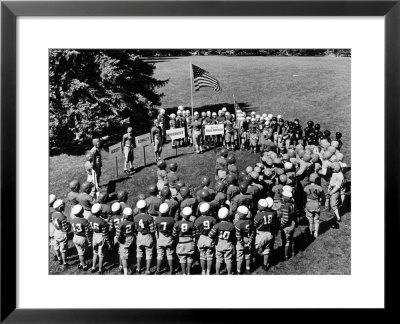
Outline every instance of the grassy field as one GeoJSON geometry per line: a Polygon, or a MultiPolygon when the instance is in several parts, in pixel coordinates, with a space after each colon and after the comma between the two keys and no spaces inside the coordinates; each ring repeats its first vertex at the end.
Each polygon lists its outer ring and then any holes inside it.
{"type": "MultiPolygon", "coordinates": [[[[206,88],[194,93],[195,108],[204,109],[232,103],[232,93],[245,111],[270,112],[274,114],[283,113],[284,118],[298,118],[304,123],[310,119],[321,124],[322,129],[329,129],[333,133],[340,130],[343,134],[345,162],[351,164],[350,99],[350,58],[252,57],[186,57],[157,59],[155,77],[170,79],[167,86],[163,88],[164,96],[162,102],[164,108],[173,108],[179,105],[190,106],[190,78],[189,71],[190,63],[198,65],[216,76],[221,84],[223,91],[218,93],[206,88]]],[[[315,241],[307,241],[304,234],[305,224],[296,228],[295,241],[297,255],[286,262],[281,262],[277,252],[269,274],[351,274],[351,226],[350,195],[344,208],[345,214],[339,230],[330,229],[331,212],[324,210],[321,215],[322,220],[321,229],[322,235],[315,241]]],[[[147,166],[144,167],[143,150],[135,151],[135,166],[139,168],[135,174],[128,176],[122,175],[123,157],[118,158],[119,178],[116,178],[115,159],[108,159],[106,151],[103,152],[103,174],[101,182],[108,186],[110,192],[126,189],[130,192],[129,203],[135,204],[139,193],[144,192],[149,184],[156,181],[156,168],[151,147],[146,147],[147,166]]],[[[179,148],[178,154],[167,144],[163,151],[163,158],[169,162],[176,161],[179,167],[178,172],[183,180],[192,187],[197,186],[202,175],[212,175],[215,159],[214,150],[200,156],[193,153],[193,148],[179,148]]],[[[69,181],[75,178],[83,182],[85,179],[84,156],[70,156],[63,154],[50,158],[50,191],[63,199],[67,194],[69,181]]],[[[67,256],[71,267],[64,271],[49,258],[49,274],[83,274],[77,269],[78,261],[75,249],[71,241],[67,256]]],[[[242,152],[235,152],[240,170],[257,162],[258,156],[242,152]]],[[[105,265],[105,274],[119,274],[118,269],[110,263],[105,265]]],[[[280,247],[279,237],[275,244],[276,248],[280,247]]],[[[199,265],[195,263],[195,272],[199,272],[199,265]]],[[[259,268],[254,273],[261,273],[259,268]]]]}

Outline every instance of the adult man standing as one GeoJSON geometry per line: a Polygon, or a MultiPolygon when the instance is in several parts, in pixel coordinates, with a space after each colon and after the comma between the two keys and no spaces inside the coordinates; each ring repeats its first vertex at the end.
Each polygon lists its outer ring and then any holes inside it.
{"type": "Polygon", "coordinates": [[[130,169],[128,169],[132,172],[134,171],[133,162],[134,158],[134,154],[133,150],[135,141],[134,140],[133,131],[132,127],[128,127],[127,132],[127,133],[123,135],[121,143],[121,148],[124,153],[125,158],[124,167],[124,173],[129,174],[129,171],[127,170],[128,166],[129,162],[130,164],[130,169]]]}
{"type": "Polygon", "coordinates": [[[102,162],[101,152],[100,149],[101,145],[101,141],[105,140],[109,138],[109,136],[105,136],[101,138],[95,138],[92,140],[93,146],[90,152],[92,154],[93,160],[93,170],[95,171],[96,175],[96,181],[98,185],[100,185],[100,181],[102,162]]]}

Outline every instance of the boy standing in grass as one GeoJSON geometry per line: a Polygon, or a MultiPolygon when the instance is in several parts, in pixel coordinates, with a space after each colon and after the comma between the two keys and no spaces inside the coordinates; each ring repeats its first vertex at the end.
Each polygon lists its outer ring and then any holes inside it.
{"type": "Polygon", "coordinates": [[[135,140],[134,141],[133,131],[132,127],[128,127],[127,132],[128,133],[124,134],[121,142],[121,147],[125,157],[124,166],[124,172],[127,174],[134,171],[133,161],[134,159],[134,151],[133,151],[135,140]],[[128,172],[128,167],[129,163],[130,165],[129,171],[128,172]]]}
{"type": "Polygon", "coordinates": [[[73,242],[77,250],[78,255],[80,263],[78,269],[85,271],[87,271],[89,267],[87,265],[85,259],[85,255],[87,251],[87,246],[91,247],[92,245],[91,229],[88,220],[83,217],[83,209],[81,205],[78,204],[73,207],[71,211],[74,216],[71,222],[72,229],[74,233],[73,242]]]}
{"type": "Polygon", "coordinates": [[[66,257],[66,253],[68,246],[68,240],[67,236],[69,228],[69,224],[67,222],[67,218],[64,213],[64,208],[65,206],[63,200],[57,199],[53,205],[54,211],[52,215],[52,220],[54,227],[54,243],[53,247],[57,257],[59,264],[63,266],[64,270],[68,266],[66,257]]]}
{"type": "Polygon", "coordinates": [[[133,219],[133,212],[131,208],[128,207],[123,210],[122,220],[116,227],[116,238],[119,244],[119,249],[120,261],[124,275],[128,275],[128,264],[129,258],[131,254],[131,250],[134,244],[134,231],[135,229],[133,219]]]}

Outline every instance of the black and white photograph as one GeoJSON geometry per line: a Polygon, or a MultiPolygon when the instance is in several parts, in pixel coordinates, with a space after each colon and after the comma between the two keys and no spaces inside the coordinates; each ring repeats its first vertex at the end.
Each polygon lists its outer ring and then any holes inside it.
{"type": "Polygon", "coordinates": [[[182,49],[109,49],[51,48],[48,53],[49,71],[49,275],[351,275],[351,48],[182,49]]]}

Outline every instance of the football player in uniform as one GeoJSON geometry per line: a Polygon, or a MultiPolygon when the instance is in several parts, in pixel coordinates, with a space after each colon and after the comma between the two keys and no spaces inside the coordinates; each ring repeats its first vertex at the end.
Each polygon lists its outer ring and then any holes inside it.
{"type": "Polygon", "coordinates": [[[92,189],[92,184],[89,182],[84,182],[81,187],[81,191],[78,195],[76,199],[78,203],[82,206],[84,210],[83,214],[86,219],[91,215],[91,210],[93,203],[93,197],[89,195],[92,189]]]}
{"type": "Polygon", "coordinates": [[[238,274],[243,274],[242,269],[243,261],[245,260],[246,269],[246,273],[250,273],[251,269],[251,258],[252,248],[254,241],[254,230],[253,221],[247,217],[249,214],[249,209],[245,206],[240,206],[237,211],[239,218],[235,225],[236,235],[236,252],[237,270],[238,274]]]}
{"type": "Polygon", "coordinates": [[[251,206],[253,201],[253,196],[248,194],[247,195],[248,186],[247,182],[243,182],[239,184],[239,189],[240,193],[233,197],[231,201],[229,213],[232,218],[235,215],[238,208],[239,207],[243,205],[246,206],[251,206]]]}
{"type": "Polygon", "coordinates": [[[256,119],[254,118],[251,119],[251,123],[249,126],[249,134],[251,150],[251,153],[256,153],[257,151],[258,144],[259,140],[259,128],[257,124],[256,123],[256,119]]]}
{"type": "Polygon", "coordinates": [[[170,191],[171,191],[172,197],[175,197],[177,193],[176,187],[176,183],[180,180],[179,177],[179,176],[176,172],[178,167],[177,163],[173,162],[169,165],[169,171],[167,174],[167,179],[170,191]]]}
{"type": "Polygon", "coordinates": [[[229,211],[226,207],[222,207],[218,212],[218,217],[220,220],[220,222],[214,225],[210,231],[209,236],[212,240],[217,241],[216,248],[216,274],[219,275],[222,263],[225,262],[227,270],[228,275],[232,274],[232,260],[235,253],[235,227],[232,223],[228,221],[229,211]]]}
{"type": "Polygon", "coordinates": [[[124,172],[128,174],[130,173],[128,171],[133,172],[134,170],[133,162],[134,158],[134,150],[133,152],[134,147],[135,139],[134,141],[133,131],[132,127],[128,127],[127,132],[127,133],[123,135],[121,143],[121,148],[124,153],[125,160],[124,163],[124,172]],[[128,170],[128,166],[130,163],[130,167],[129,171],[128,170]]]}
{"type": "Polygon", "coordinates": [[[222,150],[221,148],[220,157],[216,159],[215,174],[215,180],[224,179],[226,178],[227,170],[227,162],[228,150],[224,148],[222,150]]]}
{"type": "Polygon", "coordinates": [[[226,193],[227,198],[226,203],[228,205],[230,205],[232,200],[236,195],[240,193],[239,187],[236,184],[237,181],[235,180],[237,179],[234,175],[230,174],[228,174],[226,178],[226,182],[227,186],[226,193]]]}
{"type": "Polygon", "coordinates": [[[342,135],[342,133],[340,132],[336,132],[335,137],[335,138],[338,143],[338,147],[336,148],[340,151],[343,144],[342,139],[341,141],[342,135]]]}
{"type": "Polygon", "coordinates": [[[55,230],[54,225],[52,219],[52,215],[55,210],[54,211],[53,205],[56,200],[56,196],[54,194],[50,194],[49,199],[49,245],[51,250],[55,252],[53,260],[56,261],[58,260],[57,255],[54,250],[53,245],[54,247],[54,232],[55,230]]]}
{"type": "Polygon", "coordinates": [[[225,190],[225,184],[222,180],[218,180],[215,184],[215,189],[216,193],[214,198],[213,200],[217,203],[218,207],[217,207],[218,209],[224,205],[226,201],[227,196],[226,195],[224,192],[225,190]]]}
{"type": "Polygon", "coordinates": [[[168,187],[164,187],[161,191],[161,198],[163,203],[167,203],[169,207],[169,215],[175,219],[176,222],[179,218],[179,203],[173,198],[172,198],[170,189],[168,187]]]}
{"type": "Polygon", "coordinates": [[[133,220],[133,210],[128,207],[123,209],[122,218],[121,222],[118,223],[116,227],[116,239],[119,244],[119,250],[120,262],[122,266],[123,274],[128,276],[128,269],[129,267],[128,262],[131,255],[131,251],[134,244],[134,240],[135,226],[133,220]]]}
{"type": "Polygon", "coordinates": [[[339,212],[339,208],[341,204],[341,190],[343,186],[344,181],[344,177],[341,171],[341,166],[339,162],[333,162],[332,165],[332,176],[330,180],[328,189],[328,193],[330,197],[330,205],[336,217],[337,222],[333,224],[334,229],[339,227],[338,222],[341,222],[341,217],[339,212]]]}
{"type": "Polygon", "coordinates": [[[136,205],[139,211],[138,215],[134,216],[135,229],[137,233],[137,240],[136,244],[137,248],[137,273],[140,274],[141,270],[141,262],[144,255],[146,259],[146,270],[145,274],[148,275],[150,274],[150,270],[151,262],[153,254],[153,248],[155,239],[154,235],[156,230],[153,218],[148,214],[146,212],[146,202],[143,200],[139,200],[136,205]]]}
{"type": "Polygon", "coordinates": [[[200,263],[202,270],[202,275],[211,275],[211,269],[214,256],[214,252],[215,248],[213,240],[208,236],[210,231],[216,223],[216,219],[209,215],[210,209],[210,205],[207,203],[203,203],[200,208],[201,216],[196,219],[194,225],[196,229],[197,237],[197,246],[200,253],[200,263]]]}
{"type": "Polygon", "coordinates": [[[93,232],[92,244],[93,248],[93,260],[91,272],[93,273],[97,271],[96,265],[98,258],[99,260],[98,274],[103,274],[103,266],[104,254],[106,247],[111,251],[113,247],[110,235],[109,234],[109,225],[106,221],[101,214],[101,204],[95,203],[91,209],[91,214],[88,219],[91,228],[93,232]]]}
{"type": "Polygon", "coordinates": [[[92,140],[93,146],[90,152],[92,154],[93,158],[93,169],[96,173],[96,183],[99,187],[100,185],[101,170],[102,164],[102,160],[100,148],[101,146],[101,141],[103,141],[109,138],[109,136],[105,136],[100,138],[95,138],[92,140]]]}
{"type": "Polygon", "coordinates": [[[151,143],[153,144],[155,156],[156,158],[156,164],[160,159],[161,161],[161,157],[163,142],[163,136],[165,139],[165,129],[163,130],[160,126],[158,121],[154,119],[154,126],[152,127],[150,132],[151,136],[151,143]]]}
{"type": "Polygon", "coordinates": [[[227,164],[228,162],[227,170],[228,174],[234,175],[237,179],[238,177],[238,169],[236,165],[235,166],[236,161],[235,156],[231,155],[230,154],[227,158],[227,164]]]}
{"type": "Polygon", "coordinates": [[[263,255],[263,265],[262,267],[264,271],[268,271],[270,264],[270,255],[274,248],[274,240],[278,229],[277,212],[272,209],[274,202],[270,196],[265,199],[260,199],[257,204],[258,208],[258,211],[254,218],[254,227],[256,231],[255,243],[255,247],[259,255],[263,255]]]}
{"type": "Polygon", "coordinates": [[[308,143],[309,134],[312,132],[314,132],[314,123],[313,121],[309,121],[307,122],[307,126],[304,130],[305,144],[305,145],[310,143],[308,143]]]}
{"type": "Polygon", "coordinates": [[[117,202],[119,202],[121,209],[121,214],[123,210],[123,209],[127,208],[131,208],[130,207],[127,203],[129,194],[128,191],[124,190],[122,190],[117,193],[117,202]]]}
{"type": "Polygon", "coordinates": [[[232,149],[230,150],[234,150],[234,124],[232,121],[231,116],[229,112],[227,112],[226,115],[226,120],[224,121],[225,127],[225,143],[227,150],[232,149]]]}
{"type": "MultiPolygon", "coordinates": [[[[191,197],[189,188],[185,186],[180,189],[180,193],[182,198],[182,200],[179,206],[180,208],[180,212],[178,220],[179,220],[182,218],[180,217],[182,212],[185,207],[189,207],[193,210],[196,210],[197,208],[197,202],[195,198],[191,197]]],[[[190,219],[188,220],[193,221],[194,221],[195,217],[195,215],[192,215],[190,219]]]]}
{"type": "Polygon", "coordinates": [[[68,239],[67,235],[69,230],[69,223],[67,222],[67,218],[64,213],[65,204],[61,199],[57,199],[53,204],[54,211],[52,214],[52,220],[54,227],[54,242],[53,247],[59,263],[64,268],[68,267],[66,255],[67,250],[68,246],[68,239]]]}
{"type": "Polygon", "coordinates": [[[158,196],[158,190],[157,185],[153,184],[148,187],[148,192],[149,196],[145,199],[148,214],[149,214],[154,218],[158,217],[159,208],[162,203],[162,201],[158,196]]]}
{"type": "Polygon", "coordinates": [[[173,229],[173,237],[178,239],[176,250],[181,266],[183,276],[187,274],[190,275],[191,273],[191,269],[193,261],[193,255],[195,251],[195,241],[196,233],[193,222],[189,221],[189,219],[192,214],[192,209],[189,207],[185,207],[182,212],[183,219],[175,223],[173,229]]]}
{"type": "Polygon", "coordinates": [[[307,202],[305,207],[306,211],[306,216],[309,222],[309,226],[310,234],[316,238],[318,237],[319,224],[320,216],[320,204],[323,198],[324,194],[323,188],[315,183],[318,181],[318,174],[314,173],[310,175],[310,179],[311,183],[303,189],[306,195],[307,202]]]}
{"type": "Polygon", "coordinates": [[[284,247],[284,256],[287,261],[289,257],[289,251],[290,249],[293,257],[295,255],[294,250],[293,239],[296,223],[296,219],[297,213],[296,208],[292,200],[293,196],[291,192],[287,191],[282,191],[282,204],[278,212],[278,217],[280,218],[281,228],[281,234],[282,244],[284,247]]]}
{"type": "Polygon", "coordinates": [[[166,164],[165,162],[160,160],[160,161],[157,162],[158,171],[157,169],[157,179],[158,179],[157,183],[157,187],[159,191],[166,185],[168,184],[167,173],[166,168],[166,164]]]}
{"type": "Polygon", "coordinates": [[[107,205],[108,197],[108,193],[106,192],[100,192],[96,199],[96,203],[99,203],[101,206],[101,214],[104,219],[106,219],[112,215],[111,207],[108,203],[107,205]]]}
{"type": "Polygon", "coordinates": [[[73,242],[77,250],[78,256],[80,263],[78,269],[82,270],[87,271],[89,268],[85,260],[85,255],[87,251],[87,247],[92,247],[92,235],[90,226],[88,220],[83,217],[83,209],[81,205],[77,204],[72,209],[72,213],[74,217],[71,222],[72,229],[74,233],[73,242]]]}
{"type": "Polygon", "coordinates": [[[73,217],[72,209],[76,204],[77,206],[78,202],[77,198],[79,194],[80,184],[78,180],[72,180],[69,184],[70,191],[67,195],[67,204],[69,208],[70,212],[70,216],[72,220],[73,217]]]}
{"type": "Polygon", "coordinates": [[[162,203],[159,208],[159,214],[155,220],[157,240],[157,266],[156,275],[161,273],[161,268],[162,262],[166,255],[166,257],[168,262],[170,275],[174,275],[174,267],[173,263],[174,259],[174,240],[172,234],[175,221],[169,214],[169,207],[167,203],[162,203]]]}

